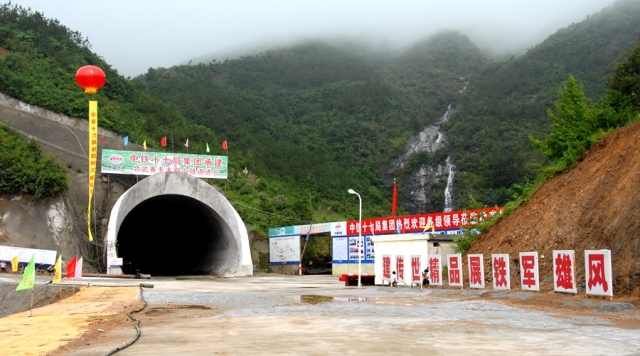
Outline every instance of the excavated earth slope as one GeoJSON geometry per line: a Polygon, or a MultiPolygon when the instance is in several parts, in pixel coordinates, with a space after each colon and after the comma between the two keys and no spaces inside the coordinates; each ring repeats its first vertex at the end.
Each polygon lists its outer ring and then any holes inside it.
{"type": "Polygon", "coordinates": [[[542,185],[528,201],[518,208],[509,216],[504,217],[473,243],[468,253],[483,253],[485,262],[485,276],[491,277],[490,260],[491,253],[509,253],[511,261],[511,289],[520,289],[519,267],[517,263],[519,252],[537,251],[539,256],[541,291],[553,291],[552,250],[575,250],[576,262],[576,277],[579,294],[584,294],[584,250],[610,249],[612,256],[612,270],[614,282],[614,297],[626,296],[635,301],[640,300],[640,121],[610,133],[582,156],[581,162],[568,172],[554,178],[542,185]]]}

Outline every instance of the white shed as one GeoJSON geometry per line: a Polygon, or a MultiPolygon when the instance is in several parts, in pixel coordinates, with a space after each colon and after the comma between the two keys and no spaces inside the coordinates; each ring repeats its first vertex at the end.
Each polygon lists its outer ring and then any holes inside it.
{"type": "Polygon", "coordinates": [[[393,272],[396,271],[396,279],[399,285],[409,285],[420,282],[421,272],[428,267],[428,254],[441,254],[443,263],[446,259],[446,254],[453,253],[452,239],[453,235],[437,234],[398,234],[396,235],[380,235],[371,237],[375,245],[374,258],[375,284],[378,285],[388,284],[394,277],[393,272]]]}

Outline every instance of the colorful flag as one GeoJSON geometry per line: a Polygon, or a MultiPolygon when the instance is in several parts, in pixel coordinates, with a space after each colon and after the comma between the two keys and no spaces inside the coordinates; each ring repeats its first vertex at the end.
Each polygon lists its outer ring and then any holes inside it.
{"type": "Polygon", "coordinates": [[[144,150],[147,150],[146,141],[145,139],[143,142],[143,146],[144,150]]]}
{"type": "Polygon", "coordinates": [[[161,145],[162,147],[166,147],[167,144],[166,139],[167,139],[165,135],[164,137],[162,137],[160,141],[161,141],[161,145]]]}
{"type": "Polygon", "coordinates": [[[35,282],[35,269],[34,256],[33,253],[29,263],[25,269],[20,284],[17,286],[16,291],[27,289],[31,289],[34,288],[35,282]]]}
{"type": "Polygon", "coordinates": [[[61,282],[62,278],[61,275],[61,255],[59,255],[54,267],[54,277],[52,281],[52,283],[57,283],[61,282]]]}
{"type": "Polygon", "coordinates": [[[189,140],[188,137],[184,146],[188,148],[189,146],[189,140]]]}
{"type": "Polygon", "coordinates": [[[100,140],[101,144],[104,144],[104,138],[105,140],[104,135],[105,134],[102,134],[100,140]]]}
{"type": "Polygon", "coordinates": [[[422,233],[424,234],[430,228],[432,231],[432,233],[435,233],[435,229],[433,223],[432,225],[431,221],[427,221],[427,222],[424,228],[422,233]]]}
{"type": "Polygon", "coordinates": [[[80,279],[78,278],[82,278],[82,272],[83,262],[83,258],[81,257],[77,260],[75,268],[75,273],[73,278],[80,279]]]}
{"type": "Polygon", "coordinates": [[[209,153],[210,151],[210,149],[208,143],[206,143],[206,152],[209,153]]]}
{"type": "Polygon", "coordinates": [[[227,151],[228,147],[227,142],[227,140],[224,140],[222,143],[222,149],[225,151],[227,151]]]}
{"type": "Polygon", "coordinates": [[[76,269],[77,259],[77,255],[76,255],[66,264],[66,268],[67,272],[66,277],[68,279],[74,278],[76,269]]]}
{"type": "Polygon", "coordinates": [[[12,272],[16,272],[18,271],[19,261],[19,256],[15,255],[11,260],[12,270],[12,272]]]}
{"type": "Polygon", "coordinates": [[[124,140],[124,145],[127,146],[128,144],[129,138],[130,137],[126,136],[122,139],[124,140]]]}
{"type": "Polygon", "coordinates": [[[391,216],[394,217],[395,217],[396,213],[397,199],[397,188],[395,178],[394,179],[394,184],[392,202],[392,209],[391,216]]]}

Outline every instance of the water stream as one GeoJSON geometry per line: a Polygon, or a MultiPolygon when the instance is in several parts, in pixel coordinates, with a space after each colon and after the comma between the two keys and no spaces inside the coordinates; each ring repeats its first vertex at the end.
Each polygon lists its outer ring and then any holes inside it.
{"type": "MultiPolygon", "coordinates": [[[[454,170],[454,166],[451,162],[450,154],[446,160],[446,170],[448,175],[447,180],[447,184],[445,188],[444,195],[445,200],[444,207],[444,212],[449,212],[453,210],[453,190],[454,170]]],[[[438,124],[448,121],[450,117],[451,113],[451,108],[452,104],[448,104],[447,110],[438,124]]],[[[438,135],[436,143],[440,143],[443,135],[439,130],[439,125],[434,126],[437,131],[438,135]]]]}
{"type": "Polygon", "coordinates": [[[454,170],[455,166],[451,163],[450,154],[446,160],[446,169],[448,173],[447,184],[445,188],[444,195],[445,200],[444,207],[444,212],[449,212],[453,210],[453,192],[454,170]]]}

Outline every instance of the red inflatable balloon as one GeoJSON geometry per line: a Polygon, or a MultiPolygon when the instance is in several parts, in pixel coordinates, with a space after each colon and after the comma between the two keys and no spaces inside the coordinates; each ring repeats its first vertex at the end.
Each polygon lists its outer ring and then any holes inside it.
{"type": "Polygon", "coordinates": [[[95,94],[97,90],[103,87],[106,81],[106,76],[104,72],[101,68],[90,65],[81,67],[76,74],[76,81],[81,88],[85,89],[85,93],[90,94],[95,94]]]}

